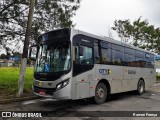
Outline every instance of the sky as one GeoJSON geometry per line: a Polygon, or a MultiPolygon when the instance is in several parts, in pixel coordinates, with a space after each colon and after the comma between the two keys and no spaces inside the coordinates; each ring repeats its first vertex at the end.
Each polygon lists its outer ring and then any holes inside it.
{"type": "Polygon", "coordinates": [[[75,28],[78,29],[97,35],[102,36],[107,36],[110,30],[114,39],[121,40],[118,37],[116,32],[111,30],[110,28],[114,26],[114,21],[117,20],[121,20],[130,19],[131,22],[138,19],[141,15],[143,17],[140,19],[144,20],[146,19],[148,20],[150,25],[155,25],[155,27],[160,27],[160,0],[82,0],[80,4],[80,8],[77,10],[76,14],[73,18],[73,22],[77,24],[76,25],[75,28]]]}
{"type": "MultiPolygon", "coordinates": [[[[80,7],[77,11],[76,14],[72,19],[75,24],[76,24],[75,28],[78,29],[97,35],[101,36],[105,36],[107,37],[109,36],[108,31],[111,31],[113,38],[117,40],[121,40],[120,39],[115,31],[111,30],[110,28],[114,26],[114,21],[117,20],[121,20],[130,19],[131,22],[138,19],[141,15],[142,16],[142,20],[148,19],[150,25],[155,25],[155,27],[160,27],[160,0],[81,0],[80,7]]],[[[5,51],[1,50],[0,49],[0,54],[5,51]]]]}

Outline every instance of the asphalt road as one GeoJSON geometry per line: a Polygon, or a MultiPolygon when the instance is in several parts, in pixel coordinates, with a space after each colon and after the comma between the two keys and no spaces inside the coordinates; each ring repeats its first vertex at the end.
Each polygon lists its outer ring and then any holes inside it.
{"type": "MultiPolygon", "coordinates": [[[[51,119],[60,120],[58,119],[67,120],[104,120],[102,119],[117,120],[121,119],[124,120],[143,120],[141,119],[148,120],[152,119],[159,120],[160,118],[160,117],[156,117],[156,113],[160,116],[160,104],[160,83],[157,83],[150,89],[140,96],[135,94],[134,92],[130,92],[112,95],[111,100],[106,102],[106,103],[99,105],[97,105],[88,100],[78,100],[72,101],[74,100],[58,101],[53,99],[43,98],[39,99],[20,102],[16,102],[11,104],[0,105],[0,111],[12,111],[12,113],[16,111],[20,113],[30,112],[38,112],[45,111],[42,116],[52,116],[52,117],[32,118],[18,118],[19,119],[27,119],[40,120],[38,119],[47,120],[53,120],[51,119]],[[137,117],[128,117],[131,115],[135,116],[137,117]],[[153,117],[148,117],[148,116],[152,116],[153,117]],[[143,112],[146,111],[148,112],[143,112]],[[154,111],[156,112],[151,112],[154,111]]],[[[0,118],[1,119],[7,120],[11,120],[13,119],[17,120],[17,118],[4,118],[0,118]]]]}

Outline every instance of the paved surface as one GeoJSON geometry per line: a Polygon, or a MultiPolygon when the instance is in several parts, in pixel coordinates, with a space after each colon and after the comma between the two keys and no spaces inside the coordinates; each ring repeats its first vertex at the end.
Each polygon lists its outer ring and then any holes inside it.
{"type": "MultiPolygon", "coordinates": [[[[104,115],[101,114],[96,117],[87,117],[90,116],[95,116],[95,112],[87,112],[90,111],[160,111],[160,83],[156,83],[150,90],[146,91],[146,93],[140,96],[136,95],[135,94],[134,92],[130,92],[119,94],[113,95],[111,96],[111,100],[105,103],[100,105],[96,105],[90,101],[88,100],[78,100],[74,101],[70,100],[64,101],[58,101],[51,99],[44,98],[35,100],[32,100],[14,103],[10,104],[0,105],[0,111],[28,111],[34,111],[38,112],[43,111],[50,111],[48,115],[52,116],[56,114],[56,117],[49,117],[41,118],[43,120],[53,120],[51,119],[60,120],[109,120],[120,120],[118,119],[127,120],[140,120],[144,119],[145,120],[149,120],[153,119],[158,120],[160,119],[160,117],[102,117],[104,115]],[[79,113],[75,113],[75,111],[80,112],[79,117],[71,117],[70,116],[78,114],[79,113]],[[73,111],[71,112],[65,112],[67,111],[73,111]],[[86,117],[82,116],[86,115],[86,117]],[[100,117],[98,117],[98,116],[102,116],[100,117]],[[66,117],[67,116],[68,116],[70,117],[66,117]]],[[[11,120],[13,119],[17,120],[17,118],[5,118],[0,118],[1,119],[7,120],[11,120]]],[[[34,120],[36,120],[41,119],[40,118],[32,118],[34,120]]],[[[106,113],[109,114],[115,114],[113,113],[106,113]]],[[[30,119],[30,118],[23,118],[24,119],[30,119]]],[[[22,118],[19,118],[18,119],[22,120],[22,118]]],[[[127,114],[127,113],[128,112],[124,113],[127,114]]]]}

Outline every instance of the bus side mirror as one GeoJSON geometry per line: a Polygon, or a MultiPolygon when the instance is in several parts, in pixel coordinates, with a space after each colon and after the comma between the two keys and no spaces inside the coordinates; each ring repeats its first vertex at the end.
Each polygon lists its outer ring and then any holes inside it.
{"type": "Polygon", "coordinates": [[[34,45],[30,47],[29,52],[29,59],[34,60],[32,61],[36,61],[36,59],[38,55],[38,48],[40,48],[36,45],[34,45]]]}

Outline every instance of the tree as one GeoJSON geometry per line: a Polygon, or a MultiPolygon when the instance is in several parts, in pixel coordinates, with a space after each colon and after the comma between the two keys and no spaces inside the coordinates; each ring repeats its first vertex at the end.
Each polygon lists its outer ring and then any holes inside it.
{"type": "Polygon", "coordinates": [[[7,47],[7,43],[10,44],[14,42],[15,43],[16,41],[16,46],[20,41],[24,42],[24,46],[23,50],[22,61],[21,70],[19,80],[19,92],[18,96],[21,96],[23,92],[24,80],[25,73],[26,67],[26,62],[28,55],[28,45],[33,42],[37,42],[36,40],[40,33],[49,31],[49,30],[57,28],[69,27],[73,27],[74,25],[71,19],[75,14],[75,12],[79,7],[79,0],[53,0],[55,1],[47,0],[36,0],[35,3],[35,11],[33,15],[32,25],[32,29],[27,25],[28,17],[28,11],[30,3],[29,0],[9,0],[11,1],[2,0],[0,3],[0,45],[5,48],[7,47]],[[27,34],[25,34],[25,31],[28,31],[27,34]]]}
{"type": "MultiPolygon", "coordinates": [[[[35,3],[35,11],[33,16],[32,31],[32,37],[31,35],[32,41],[30,42],[36,42],[37,38],[42,32],[46,32],[53,29],[58,28],[69,27],[73,27],[74,25],[71,19],[75,14],[75,12],[79,7],[79,0],[36,0],[35,3]]],[[[14,44],[16,46],[20,47],[21,44],[18,43],[24,42],[25,37],[25,33],[27,26],[27,20],[29,5],[29,0],[11,0],[5,1],[7,0],[1,0],[0,3],[0,48],[4,48],[8,45],[14,44]]]]}
{"type": "Polygon", "coordinates": [[[122,41],[127,42],[134,45],[135,46],[137,46],[141,48],[153,51],[157,53],[160,53],[160,35],[160,28],[155,28],[154,25],[149,25],[149,24],[148,20],[141,20],[141,17],[139,17],[139,18],[132,23],[131,23],[129,19],[127,20],[115,20],[114,23],[114,27],[111,28],[116,31],[121,39],[122,41]]]}
{"type": "Polygon", "coordinates": [[[27,0],[12,0],[8,1],[2,0],[0,2],[0,34],[1,32],[0,37],[0,42],[1,48],[3,47],[4,49],[7,45],[7,43],[10,44],[10,42],[14,42],[17,41],[18,43],[21,36],[22,35],[24,35],[25,31],[24,33],[24,28],[21,28],[25,25],[21,22],[23,18],[20,17],[25,15],[24,11],[28,9],[27,4],[28,4],[27,0]],[[14,39],[17,38],[17,40],[14,39]],[[22,6],[24,7],[21,7],[22,6]]]}
{"type": "Polygon", "coordinates": [[[32,39],[37,40],[38,37],[42,31],[46,32],[50,30],[57,28],[74,27],[73,21],[70,19],[75,15],[75,11],[79,8],[79,0],[45,0],[37,0],[35,8],[35,13],[33,19],[34,19],[33,22],[32,33],[35,33],[33,34],[32,35],[32,39]]]}
{"type": "Polygon", "coordinates": [[[11,49],[9,47],[5,47],[6,54],[7,56],[7,58],[8,60],[11,55],[11,49]]]}
{"type": "Polygon", "coordinates": [[[25,39],[24,44],[22,57],[20,71],[19,79],[18,84],[19,92],[18,90],[18,95],[19,97],[23,95],[24,83],[25,75],[26,71],[27,59],[28,55],[28,51],[30,39],[31,34],[32,20],[34,11],[35,1],[36,0],[30,0],[30,7],[28,17],[27,27],[25,35],[25,39]]]}
{"type": "Polygon", "coordinates": [[[3,54],[1,54],[0,58],[3,59],[7,59],[7,55],[3,54]]]}
{"type": "Polygon", "coordinates": [[[21,58],[22,54],[20,52],[14,51],[16,52],[12,51],[12,56],[16,56],[21,58]]]}
{"type": "Polygon", "coordinates": [[[122,39],[120,40],[124,42],[128,42],[128,41],[130,38],[131,31],[133,30],[132,25],[131,27],[130,20],[129,19],[125,20],[124,21],[122,20],[115,20],[114,23],[115,26],[111,28],[114,30],[118,33],[118,36],[122,39]]]}

